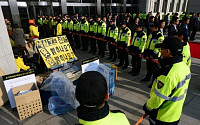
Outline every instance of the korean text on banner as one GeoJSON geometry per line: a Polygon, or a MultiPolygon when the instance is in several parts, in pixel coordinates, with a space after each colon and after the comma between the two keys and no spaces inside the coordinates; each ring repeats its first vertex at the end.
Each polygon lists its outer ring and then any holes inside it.
{"type": "Polygon", "coordinates": [[[75,54],[74,53],[66,36],[64,35],[65,36],[60,36],[47,38],[36,41],[36,45],[48,69],[49,68],[54,67],[58,65],[63,64],[75,58],[75,54]]]}

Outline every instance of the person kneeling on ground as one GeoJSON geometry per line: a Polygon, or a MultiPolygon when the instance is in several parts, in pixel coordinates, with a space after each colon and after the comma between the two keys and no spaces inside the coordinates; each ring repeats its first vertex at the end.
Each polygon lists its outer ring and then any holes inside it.
{"type": "Polygon", "coordinates": [[[22,56],[22,52],[17,51],[19,50],[14,50],[14,55],[17,68],[18,72],[22,71],[26,71],[26,70],[30,69],[30,66],[26,66],[24,63],[22,56]]]}
{"type": "Polygon", "coordinates": [[[80,105],[77,109],[77,113],[79,120],[79,125],[130,125],[128,120],[125,115],[125,114],[118,110],[117,111],[113,111],[109,110],[109,106],[107,102],[109,95],[106,81],[103,75],[102,75],[98,72],[94,71],[90,71],[81,75],[79,79],[78,78],[78,83],[76,87],[76,98],[80,104],[80,105]]]}

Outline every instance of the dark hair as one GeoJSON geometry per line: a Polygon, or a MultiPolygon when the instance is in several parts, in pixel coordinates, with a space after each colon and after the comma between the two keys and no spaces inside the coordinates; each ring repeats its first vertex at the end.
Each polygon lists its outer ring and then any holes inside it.
{"type": "Polygon", "coordinates": [[[187,22],[185,21],[189,20],[188,16],[187,18],[184,18],[183,22],[187,22]]]}
{"type": "Polygon", "coordinates": [[[105,99],[106,96],[108,91],[107,88],[107,84],[105,79],[103,75],[98,72],[94,71],[90,71],[81,75],[79,79],[78,78],[78,83],[76,87],[76,91],[75,93],[76,97],[80,104],[80,106],[82,106],[87,110],[93,110],[97,109],[104,103],[105,99]]]}
{"type": "Polygon", "coordinates": [[[179,18],[178,17],[174,17],[172,20],[172,22],[176,22],[179,18]]]}
{"type": "Polygon", "coordinates": [[[18,24],[14,24],[14,28],[19,28],[19,25],[18,24]]]}

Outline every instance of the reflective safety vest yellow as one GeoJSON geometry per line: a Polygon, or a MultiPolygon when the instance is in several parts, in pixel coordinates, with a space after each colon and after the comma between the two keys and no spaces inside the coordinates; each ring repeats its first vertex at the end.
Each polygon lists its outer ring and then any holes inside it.
{"type": "Polygon", "coordinates": [[[136,31],[134,34],[133,38],[132,39],[132,43],[131,43],[134,47],[138,47],[138,49],[139,49],[141,53],[143,53],[146,45],[147,37],[146,33],[143,31],[140,32],[140,33],[136,31]]]}
{"type": "Polygon", "coordinates": [[[146,18],[147,14],[145,12],[143,15],[143,19],[146,20],[146,18]]]}
{"type": "Polygon", "coordinates": [[[90,32],[94,32],[95,24],[95,22],[93,21],[89,23],[89,30],[90,32]]]}
{"type": "Polygon", "coordinates": [[[119,38],[118,41],[121,41],[126,43],[128,47],[130,44],[131,35],[131,31],[128,27],[124,27],[126,28],[120,30],[119,34],[119,38]]]}
{"type": "Polygon", "coordinates": [[[102,25],[102,35],[105,36],[106,36],[106,22],[103,22],[102,25]]]}
{"type": "Polygon", "coordinates": [[[183,20],[183,18],[185,15],[186,14],[181,14],[180,16],[180,20],[183,20]]]}
{"type": "Polygon", "coordinates": [[[67,29],[68,23],[68,21],[66,20],[62,22],[62,27],[63,29],[67,29]]]}
{"type": "Polygon", "coordinates": [[[170,20],[171,22],[174,15],[170,15],[170,20]]]}
{"type": "Polygon", "coordinates": [[[116,41],[114,42],[117,42],[118,31],[118,27],[116,26],[111,26],[108,28],[107,37],[112,38],[116,41]]]}
{"type": "MultiPolygon", "coordinates": [[[[146,108],[150,111],[156,111],[156,120],[158,120],[164,122],[175,122],[179,120],[181,115],[183,106],[186,96],[190,79],[191,77],[191,73],[189,68],[182,60],[182,56],[178,57],[173,57],[173,61],[170,62],[172,63],[167,65],[163,68],[165,69],[161,74],[161,75],[156,78],[154,82],[150,93],[150,97],[147,102],[146,104],[146,108]],[[179,60],[174,60],[177,59],[179,60]]],[[[151,118],[154,116],[150,116],[151,123],[152,122],[156,122],[151,118]]]]}
{"type": "Polygon", "coordinates": [[[159,31],[157,31],[153,32],[153,33],[149,35],[146,46],[146,48],[144,49],[152,51],[152,53],[150,55],[157,58],[161,56],[161,54],[159,48],[155,48],[155,45],[159,43],[162,43],[164,39],[164,38],[163,34],[159,31]],[[153,54],[155,55],[152,55],[153,54]]]}
{"type": "Polygon", "coordinates": [[[162,19],[163,21],[166,15],[167,14],[165,14],[162,15],[162,19]]]}
{"type": "Polygon", "coordinates": [[[84,31],[86,34],[89,30],[89,25],[88,21],[85,20],[83,24],[81,21],[80,26],[80,31],[84,31]]]}
{"type": "Polygon", "coordinates": [[[191,65],[191,58],[190,47],[188,43],[189,42],[185,43],[187,45],[183,45],[183,49],[182,53],[183,57],[183,63],[184,61],[189,68],[191,65]]]}
{"type": "Polygon", "coordinates": [[[68,26],[67,26],[69,31],[73,31],[73,21],[71,20],[68,21],[68,26]]]}
{"type": "Polygon", "coordinates": [[[120,113],[122,112],[117,113],[113,113],[110,111],[109,110],[109,114],[105,117],[101,119],[94,121],[87,121],[80,119],[79,118],[79,123],[83,125],[130,125],[129,121],[128,120],[125,115],[126,114],[120,113]]]}
{"type": "Polygon", "coordinates": [[[80,25],[79,21],[75,20],[77,21],[73,21],[73,31],[78,31],[76,32],[80,31],[80,25]]]}

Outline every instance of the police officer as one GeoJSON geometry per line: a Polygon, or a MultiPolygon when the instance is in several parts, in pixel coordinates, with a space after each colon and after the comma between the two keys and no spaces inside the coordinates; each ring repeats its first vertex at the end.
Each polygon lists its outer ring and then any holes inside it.
{"type": "MultiPolygon", "coordinates": [[[[96,37],[98,38],[102,38],[100,39],[104,38],[106,31],[106,26],[105,25],[107,25],[102,21],[100,16],[97,17],[97,22],[95,26],[96,37]],[[104,26],[103,24],[103,22],[105,24],[104,26]]],[[[98,40],[97,41],[99,51],[98,55],[102,57],[103,58],[105,54],[104,51],[104,44],[102,42],[104,41],[98,40]]]]}
{"type": "Polygon", "coordinates": [[[116,46],[115,46],[117,41],[118,31],[118,27],[114,25],[114,20],[110,20],[110,24],[108,28],[107,35],[107,39],[109,42],[108,41],[109,52],[109,56],[108,60],[111,59],[113,60],[110,62],[115,62],[117,57],[116,50],[116,46]]]}
{"type": "Polygon", "coordinates": [[[131,36],[131,30],[127,27],[126,26],[126,22],[122,22],[121,29],[119,33],[119,38],[117,43],[118,47],[118,58],[120,59],[120,63],[116,66],[120,67],[123,66],[122,69],[124,69],[128,68],[129,63],[128,56],[128,52],[126,50],[128,46],[129,48],[131,36]]]}
{"type": "Polygon", "coordinates": [[[66,33],[67,31],[67,37],[72,48],[75,53],[75,46],[72,34],[73,30],[73,19],[72,21],[70,17],[67,17],[67,23],[68,21],[67,26],[66,33]]]}
{"type": "Polygon", "coordinates": [[[80,29],[80,25],[79,21],[78,21],[76,16],[74,16],[73,19],[73,31],[74,35],[73,33],[74,41],[75,44],[77,49],[80,49],[80,39],[78,34],[80,29]]]}
{"type": "Polygon", "coordinates": [[[143,25],[137,25],[136,27],[136,31],[133,36],[131,45],[129,51],[132,56],[132,71],[129,72],[129,74],[132,74],[134,76],[138,75],[140,71],[141,67],[141,62],[142,58],[141,56],[144,51],[145,46],[146,44],[147,36],[145,32],[143,31],[142,26],[143,25]]]}
{"type": "Polygon", "coordinates": [[[183,47],[182,56],[183,54],[183,63],[184,61],[189,68],[191,65],[191,59],[190,46],[189,47],[188,41],[184,40],[183,34],[185,34],[181,31],[177,32],[174,34],[174,37],[176,37],[180,39],[182,43],[183,47]]]}
{"type": "Polygon", "coordinates": [[[76,93],[75,91],[76,98],[80,104],[80,105],[77,109],[77,115],[79,120],[79,124],[82,125],[130,125],[130,124],[124,113],[118,110],[119,111],[110,111],[109,106],[107,101],[109,97],[106,80],[105,80],[104,76],[99,73],[99,72],[94,71],[90,71],[81,75],[79,79],[78,78],[78,83],[76,87],[76,93]],[[92,89],[88,89],[88,87],[90,88],[92,89]]]}
{"type": "MultiPolygon", "coordinates": [[[[84,15],[81,16],[80,25],[80,34],[82,34],[81,39],[82,49],[83,51],[87,51],[88,49],[88,42],[87,37],[83,36],[86,35],[88,33],[89,27],[88,21],[86,20],[84,15]]],[[[79,46],[81,45],[76,45],[79,46]]],[[[79,42],[78,44],[80,44],[79,42]]]]}
{"type": "MultiPolygon", "coordinates": [[[[144,57],[146,58],[146,62],[147,72],[146,77],[141,81],[150,81],[152,74],[153,76],[152,82],[153,82],[154,78],[155,80],[156,74],[158,71],[159,70],[158,63],[155,62],[156,60],[157,62],[160,57],[160,52],[158,48],[155,48],[155,46],[157,43],[161,43],[164,39],[164,37],[162,33],[158,30],[158,25],[156,24],[155,23],[152,27],[152,32],[148,37],[148,39],[144,53],[144,57]]],[[[149,86],[150,88],[152,84],[152,83],[149,86]]]]}
{"type": "MultiPolygon", "coordinates": [[[[94,36],[95,36],[94,32],[95,22],[93,19],[93,17],[89,17],[89,23],[88,21],[89,25],[89,28],[88,35],[93,37],[94,36]]],[[[96,43],[94,39],[89,37],[88,38],[89,42],[91,47],[89,53],[93,53],[94,52],[93,48],[94,50],[93,46],[95,46],[93,44],[97,45],[96,44],[96,43]]]]}
{"type": "Polygon", "coordinates": [[[190,79],[191,77],[191,73],[189,67],[183,62],[182,61],[182,45],[181,41],[177,38],[173,37],[167,37],[163,42],[161,45],[161,53],[163,58],[161,61],[161,69],[160,69],[158,77],[156,78],[154,82],[150,93],[150,97],[147,101],[143,107],[143,111],[150,116],[149,119],[150,125],[178,125],[182,111],[183,106],[186,96],[190,79]]]}
{"type": "Polygon", "coordinates": [[[64,18],[62,20],[62,24],[61,22],[62,26],[62,31],[63,35],[64,35],[68,34],[66,33],[67,31],[67,27],[68,23],[67,25],[68,21],[64,18]]]}

